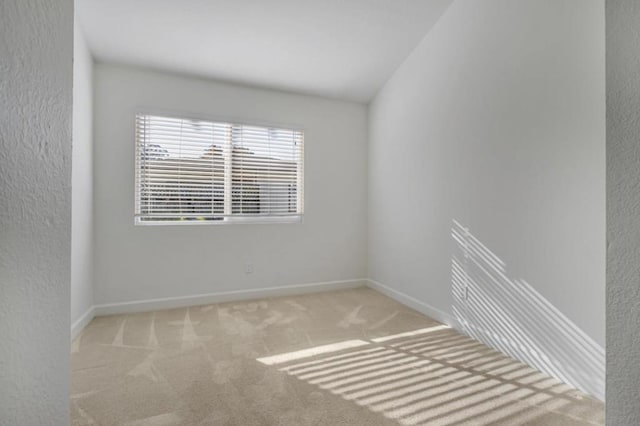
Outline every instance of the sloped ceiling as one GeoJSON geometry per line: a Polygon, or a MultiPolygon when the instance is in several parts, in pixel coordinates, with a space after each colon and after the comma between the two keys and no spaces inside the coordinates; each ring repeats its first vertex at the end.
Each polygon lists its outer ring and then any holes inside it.
{"type": "Polygon", "coordinates": [[[87,41],[94,56],[99,61],[123,63],[239,83],[364,102],[369,101],[431,28],[453,0],[77,0],[76,10],[87,41]]]}

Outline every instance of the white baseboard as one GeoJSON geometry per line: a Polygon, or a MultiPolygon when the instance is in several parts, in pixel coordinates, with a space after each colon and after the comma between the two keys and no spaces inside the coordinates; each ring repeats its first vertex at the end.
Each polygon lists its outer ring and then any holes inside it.
{"type": "Polygon", "coordinates": [[[454,328],[459,329],[459,325],[457,320],[453,316],[434,307],[415,298],[376,281],[371,279],[366,279],[368,287],[378,291],[395,300],[429,317],[454,328]]]}
{"type": "Polygon", "coordinates": [[[129,302],[94,305],[95,316],[140,312],[211,304],[227,302],[293,295],[326,291],[349,289],[366,286],[368,279],[356,279],[314,283],[253,289],[184,296],[133,301],[129,302]]]}
{"type": "Polygon", "coordinates": [[[90,306],[84,314],[79,317],[71,326],[71,340],[73,341],[93,318],[95,317],[95,310],[94,306],[90,306]]]}

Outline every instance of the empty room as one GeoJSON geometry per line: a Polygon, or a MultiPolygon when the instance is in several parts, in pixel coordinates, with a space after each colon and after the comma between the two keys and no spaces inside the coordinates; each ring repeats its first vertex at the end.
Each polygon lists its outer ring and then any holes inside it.
{"type": "Polygon", "coordinates": [[[639,7],[633,0],[324,0],[5,0],[0,7],[0,425],[605,425],[640,425],[639,318],[640,161],[639,7]]]}

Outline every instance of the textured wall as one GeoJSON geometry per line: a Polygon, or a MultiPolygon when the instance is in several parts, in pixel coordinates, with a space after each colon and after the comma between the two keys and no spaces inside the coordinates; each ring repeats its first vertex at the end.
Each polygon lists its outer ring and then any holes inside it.
{"type": "Polygon", "coordinates": [[[72,63],[73,29],[73,4],[71,0],[3,0],[0,4],[0,312],[0,425],[68,425],[70,273],[72,63]]]}
{"type": "Polygon", "coordinates": [[[74,65],[73,98],[72,201],[72,234],[71,257],[71,321],[73,325],[78,320],[93,306],[93,143],[93,101],[92,97],[93,87],[93,61],[84,39],[80,26],[76,21],[74,35],[74,65]]]}
{"type": "Polygon", "coordinates": [[[369,277],[482,329],[481,336],[497,335],[509,341],[510,355],[523,356],[523,347],[540,353],[565,370],[584,365],[585,370],[567,373],[565,377],[580,377],[585,387],[600,397],[604,392],[603,356],[605,317],[605,137],[604,6],[600,0],[456,0],[379,93],[370,108],[369,183],[369,277]],[[455,220],[471,230],[475,238],[500,259],[503,279],[479,285],[457,311],[452,266],[455,244],[451,234],[455,220]],[[553,340],[527,318],[544,314],[551,306],[555,315],[546,323],[571,333],[553,340]],[[572,362],[570,347],[558,354],[554,346],[572,346],[585,339],[590,340],[584,357],[600,359],[599,366],[572,362]],[[490,310],[489,306],[512,307],[517,303],[526,308],[515,311],[520,317],[490,310]],[[525,346],[507,334],[532,337],[525,346]],[[505,291],[490,292],[498,286],[505,291]]]}
{"type": "Polygon", "coordinates": [[[95,303],[100,304],[221,292],[329,281],[364,278],[366,271],[366,107],[360,104],[251,88],[126,67],[98,63],[95,69],[95,240],[95,303]],[[252,123],[289,124],[305,130],[305,214],[303,223],[294,224],[155,226],[134,226],[134,116],[139,111],[146,111],[252,123]],[[254,271],[251,275],[244,272],[245,261],[253,264],[254,271]]]}
{"type": "Polygon", "coordinates": [[[640,332],[640,167],[640,49],[640,31],[640,3],[636,0],[606,0],[607,94],[607,238],[608,242],[607,263],[607,425],[628,426],[640,424],[640,332]]]}

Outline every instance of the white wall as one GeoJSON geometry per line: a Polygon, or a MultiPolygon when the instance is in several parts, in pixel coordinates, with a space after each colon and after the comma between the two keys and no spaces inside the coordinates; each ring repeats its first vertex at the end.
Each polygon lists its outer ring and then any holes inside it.
{"type": "Polygon", "coordinates": [[[95,303],[101,304],[330,281],[364,278],[366,271],[366,107],[358,104],[238,86],[98,63],[94,71],[95,155],[95,303]],[[154,226],[134,226],[134,114],[139,111],[164,112],[196,117],[235,120],[241,122],[292,125],[305,129],[305,215],[303,224],[154,226]],[[254,264],[254,274],[244,274],[244,262],[254,264]]]}
{"type": "Polygon", "coordinates": [[[605,168],[604,7],[600,0],[457,0],[378,94],[370,108],[369,183],[369,277],[441,311],[466,332],[602,398],[604,394],[605,256],[605,168]],[[452,239],[453,219],[469,230],[462,242],[479,242],[476,259],[464,258],[464,249],[452,239]],[[452,273],[454,260],[462,265],[462,274],[452,273]],[[463,285],[470,286],[470,297],[465,301],[463,285]],[[487,268],[494,255],[500,259],[487,268]]]}
{"type": "MultiPolygon", "coordinates": [[[[93,307],[93,154],[93,137],[92,133],[93,111],[92,99],[93,85],[92,79],[93,67],[93,61],[80,27],[76,20],[74,31],[73,94],[72,189],[72,231],[71,254],[71,323],[81,326],[83,322],[83,316],[93,307]]],[[[85,320],[91,319],[89,314],[85,320]]]]}
{"type": "Polygon", "coordinates": [[[640,334],[637,329],[640,322],[640,261],[640,191],[640,179],[638,139],[640,134],[640,65],[638,47],[640,43],[638,28],[640,21],[640,3],[636,0],[608,0],[606,4],[607,98],[607,238],[608,242],[607,267],[607,425],[630,426],[640,424],[640,370],[637,363],[640,358],[640,334]]]}
{"type": "Polygon", "coordinates": [[[0,6],[0,161],[0,425],[69,425],[69,348],[71,204],[71,147],[73,4],[71,0],[42,1],[2,0],[0,6]]]}

